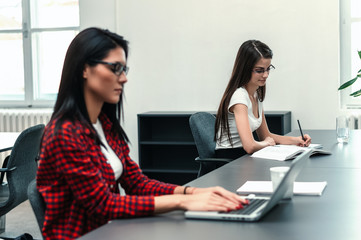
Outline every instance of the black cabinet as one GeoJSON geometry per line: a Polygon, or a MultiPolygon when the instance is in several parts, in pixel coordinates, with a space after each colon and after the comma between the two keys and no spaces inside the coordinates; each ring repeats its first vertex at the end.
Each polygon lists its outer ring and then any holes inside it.
{"type": "Polygon", "coordinates": [[[199,165],[193,160],[198,154],[191,132],[189,125],[189,118],[193,112],[149,112],[138,114],[138,131],[139,153],[139,164],[144,174],[152,178],[166,182],[178,184],[183,184],[196,178],[199,165]]]}
{"type": "MultiPolygon", "coordinates": [[[[196,178],[199,166],[194,160],[198,155],[197,151],[189,125],[189,117],[195,112],[147,112],[138,114],[138,132],[139,154],[139,164],[144,174],[152,178],[162,181],[182,185],[196,178]]],[[[282,135],[291,131],[291,112],[279,111],[266,112],[266,118],[271,132],[277,133],[282,135]]]]}
{"type": "Polygon", "coordinates": [[[282,135],[284,135],[290,132],[291,132],[291,112],[289,111],[265,111],[265,115],[268,126],[270,132],[282,135]]]}

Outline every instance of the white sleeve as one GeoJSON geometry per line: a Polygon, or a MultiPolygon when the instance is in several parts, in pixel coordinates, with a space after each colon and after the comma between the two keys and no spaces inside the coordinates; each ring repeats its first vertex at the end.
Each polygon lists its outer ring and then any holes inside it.
{"type": "Polygon", "coordinates": [[[251,106],[251,102],[249,98],[248,93],[244,88],[240,87],[233,94],[228,107],[228,112],[230,108],[236,104],[243,104],[247,106],[249,109],[251,106]]]}

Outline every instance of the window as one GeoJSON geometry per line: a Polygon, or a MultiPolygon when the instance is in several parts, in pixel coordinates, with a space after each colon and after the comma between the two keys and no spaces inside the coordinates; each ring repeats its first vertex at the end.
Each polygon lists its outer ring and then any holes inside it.
{"type": "MultiPolygon", "coordinates": [[[[361,0],[340,0],[340,70],[341,74],[340,79],[340,84],[341,84],[355,77],[358,71],[361,67],[361,62],[357,52],[361,50],[361,0]]],[[[350,87],[345,89],[340,92],[341,96],[341,106],[344,108],[361,108],[360,96],[355,98],[348,95],[360,89],[361,89],[361,79],[358,79],[357,82],[350,87]]]]}
{"type": "Polygon", "coordinates": [[[79,31],[79,4],[78,0],[0,0],[0,50],[1,54],[0,63],[0,70],[1,74],[0,81],[0,107],[25,106],[52,106],[56,97],[60,80],[62,67],[66,51],[71,41],[79,31]]]}

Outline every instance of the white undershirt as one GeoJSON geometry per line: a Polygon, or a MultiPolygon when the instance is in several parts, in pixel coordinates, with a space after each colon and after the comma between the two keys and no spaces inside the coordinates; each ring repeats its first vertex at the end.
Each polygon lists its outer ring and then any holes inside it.
{"type": "Polygon", "coordinates": [[[93,126],[97,132],[100,139],[103,145],[101,145],[101,150],[108,162],[111,166],[114,172],[116,181],[119,177],[120,177],[123,171],[123,166],[120,160],[113,150],[111,148],[106,140],[104,132],[101,124],[99,120],[97,120],[97,121],[93,126]]]}

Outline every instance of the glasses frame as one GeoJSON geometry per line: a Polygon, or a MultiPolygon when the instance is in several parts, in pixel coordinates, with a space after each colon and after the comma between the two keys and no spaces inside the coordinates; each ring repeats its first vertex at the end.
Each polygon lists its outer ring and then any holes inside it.
{"type": "Polygon", "coordinates": [[[254,69],[251,71],[257,74],[264,74],[266,72],[269,74],[271,70],[273,70],[276,68],[272,65],[271,65],[266,69],[262,68],[261,70],[261,68],[257,70],[255,69],[254,69]]]}
{"type": "Polygon", "coordinates": [[[119,62],[108,62],[100,60],[91,60],[91,62],[95,63],[104,64],[112,67],[110,68],[109,68],[115,75],[119,76],[124,72],[126,76],[127,75],[129,71],[129,67],[123,65],[119,62]]]}

